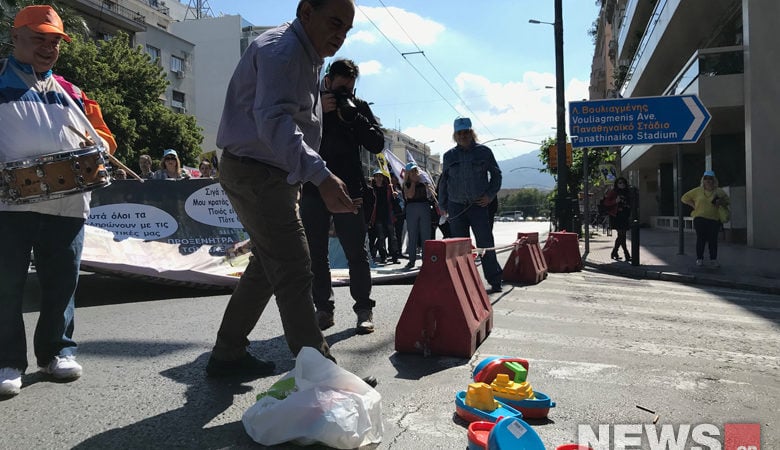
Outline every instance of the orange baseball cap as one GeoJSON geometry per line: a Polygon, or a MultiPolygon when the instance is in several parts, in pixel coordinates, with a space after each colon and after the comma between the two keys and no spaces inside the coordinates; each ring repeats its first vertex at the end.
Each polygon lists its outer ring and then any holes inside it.
{"type": "Polygon", "coordinates": [[[71,38],[64,32],[64,26],[60,17],[52,7],[47,5],[35,5],[26,7],[19,11],[14,20],[14,28],[28,27],[34,31],[41,33],[53,33],[61,35],[66,42],[70,42],[71,38]]]}

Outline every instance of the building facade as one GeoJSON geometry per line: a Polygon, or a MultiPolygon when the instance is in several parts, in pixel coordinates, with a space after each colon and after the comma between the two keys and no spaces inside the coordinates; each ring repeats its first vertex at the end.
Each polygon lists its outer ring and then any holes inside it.
{"type": "Polygon", "coordinates": [[[652,226],[678,228],[677,217],[681,211],[686,217],[690,210],[679,202],[681,194],[698,185],[704,169],[715,170],[720,183],[731,197],[732,220],[725,225],[728,240],[759,248],[780,248],[780,242],[773,229],[780,220],[780,210],[775,205],[780,195],[780,184],[771,181],[780,165],[780,156],[771,136],[780,116],[774,107],[780,93],[780,85],[775,81],[780,45],[774,27],[780,12],[780,2],[774,0],[603,0],[591,75],[591,98],[637,97],[696,94],[713,117],[698,143],[683,145],[637,145],[618,148],[622,171],[640,191],[640,220],[652,226]]]}

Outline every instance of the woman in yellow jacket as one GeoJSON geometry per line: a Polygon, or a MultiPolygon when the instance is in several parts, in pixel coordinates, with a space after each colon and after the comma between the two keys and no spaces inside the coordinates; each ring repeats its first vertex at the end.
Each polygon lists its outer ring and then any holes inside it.
{"type": "Polygon", "coordinates": [[[692,207],[691,217],[693,217],[693,225],[696,232],[696,266],[704,265],[703,259],[705,243],[708,247],[710,260],[709,265],[713,267],[719,267],[717,256],[718,233],[721,226],[721,217],[719,211],[720,206],[729,207],[729,197],[723,190],[718,187],[718,181],[713,170],[707,170],[702,174],[701,185],[685,193],[681,198],[681,202],[692,207]]]}

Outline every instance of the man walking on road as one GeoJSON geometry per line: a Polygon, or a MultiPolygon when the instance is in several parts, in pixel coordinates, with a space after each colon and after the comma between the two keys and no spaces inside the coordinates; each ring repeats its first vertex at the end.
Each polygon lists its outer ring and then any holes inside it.
{"type": "Polygon", "coordinates": [[[257,377],[272,374],[275,368],[274,363],[257,359],[247,352],[248,336],[256,325],[271,296],[275,295],[288,347],[296,356],[303,346],[313,347],[329,358],[335,361],[317,324],[312,299],[311,262],[306,238],[298,210],[300,187],[304,181],[316,185],[327,208],[333,213],[357,213],[357,207],[350,198],[345,184],[329,170],[317,152],[322,137],[319,74],[324,58],[335,54],[342,45],[353,22],[355,7],[353,0],[300,0],[295,20],[268,31],[253,41],[242,56],[230,81],[216,143],[223,151],[220,163],[220,182],[253,244],[252,257],[228,303],[207,368],[209,376],[240,375],[257,377]]]}
{"type": "MultiPolygon", "coordinates": [[[[502,180],[501,172],[491,150],[487,147],[476,142],[476,136],[469,118],[457,118],[454,122],[454,132],[453,137],[457,145],[444,153],[439,188],[439,203],[443,213],[448,215],[452,237],[470,237],[469,227],[474,232],[477,248],[494,248],[494,241],[489,214],[489,205],[500,189],[502,180]]],[[[491,286],[490,293],[502,292],[502,270],[499,264],[494,250],[488,250],[482,257],[483,274],[491,286]]]]}

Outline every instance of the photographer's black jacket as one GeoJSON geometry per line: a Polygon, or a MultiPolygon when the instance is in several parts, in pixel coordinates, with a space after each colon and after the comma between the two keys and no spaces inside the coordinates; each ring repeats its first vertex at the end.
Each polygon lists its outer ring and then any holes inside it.
{"type": "MultiPolygon", "coordinates": [[[[339,118],[337,111],[326,113],[323,118],[323,135],[319,153],[330,171],[344,181],[352,198],[362,198],[365,185],[365,174],[363,173],[360,156],[361,146],[373,154],[379,154],[384,149],[384,135],[368,104],[363,100],[356,98],[354,100],[358,110],[357,119],[347,124],[339,118]]],[[[316,187],[309,182],[304,187],[304,192],[316,192],[316,187]]]]}

